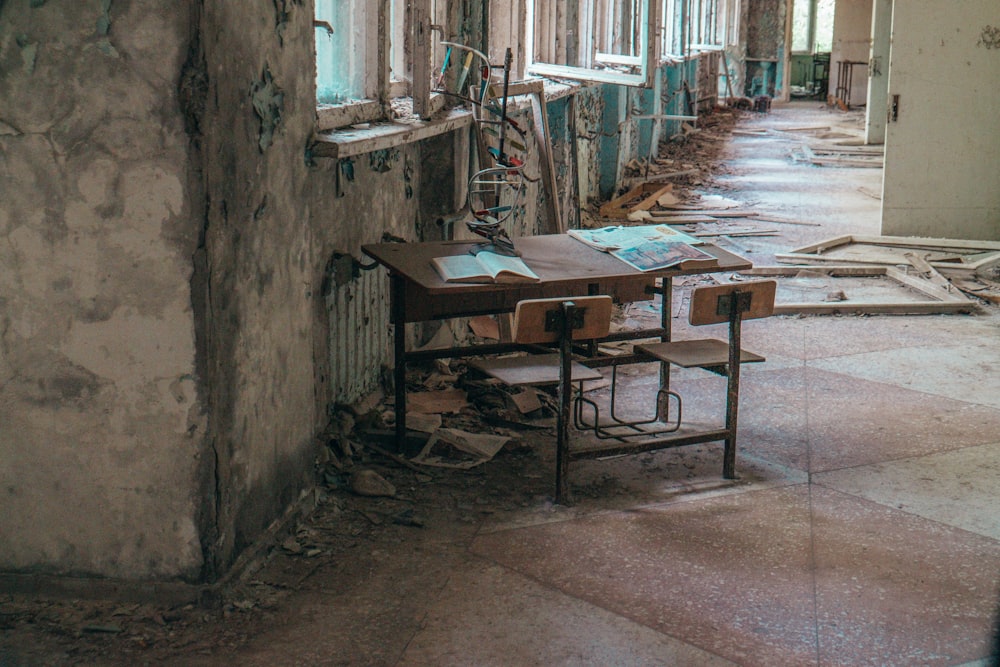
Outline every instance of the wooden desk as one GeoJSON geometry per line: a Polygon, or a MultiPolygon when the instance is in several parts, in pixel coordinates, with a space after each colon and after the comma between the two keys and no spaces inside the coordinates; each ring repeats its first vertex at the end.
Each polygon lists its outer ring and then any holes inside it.
{"type": "Polygon", "coordinates": [[[391,284],[391,321],[394,325],[394,374],[396,415],[395,430],[397,447],[403,449],[406,435],[406,406],[405,373],[407,361],[479,354],[493,354],[517,348],[511,344],[488,345],[416,352],[406,351],[405,323],[410,322],[512,312],[519,301],[526,299],[607,294],[620,303],[652,298],[655,279],[660,277],[662,301],[660,328],[619,332],[603,340],[628,340],[658,336],[669,341],[670,329],[672,278],[676,276],[745,270],[753,265],[747,260],[711,244],[700,248],[717,258],[717,265],[684,271],[676,269],[640,272],[609,254],[598,251],[564,234],[514,238],[514,244],[525,262],[541,279],[539,283],[495,285],[445,283],[431,265],[432,258],[467,253],[478,242],[464,241],[416,243],[385,243],[363,246],[362,250],[390,270],[391,284]]]}

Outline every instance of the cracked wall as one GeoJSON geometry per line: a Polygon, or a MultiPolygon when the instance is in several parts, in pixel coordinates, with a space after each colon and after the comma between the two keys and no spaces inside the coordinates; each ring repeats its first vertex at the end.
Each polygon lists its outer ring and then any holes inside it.
{"type": "Polygon", "coordinates": [[[165,1],[104,0],[84,3],[8,0],[0,4],[0,461],[0,486],[4,510],[0,515],[0,571],[109,575],[125,578],[198,578],[203,564],[197,485],[206,425],[196,376],[193,314],[190,300],[191,256],[195,248],[186,136],[175,93],[189,21],[187,5],[165,1]]]}

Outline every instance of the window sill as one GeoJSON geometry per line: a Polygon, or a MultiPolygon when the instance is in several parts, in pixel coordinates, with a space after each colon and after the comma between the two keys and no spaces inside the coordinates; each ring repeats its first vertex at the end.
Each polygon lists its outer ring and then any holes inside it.
{"type": "Polygon", "coordinates": [[[363,128],[347,128],[326,132],[320,132],[315,135],[312,150],[313,157],[338,159],[396,147],[456,130],[471,125],[473,118],[472,114],[468,109],[455,108],[437,117],[425,121],[418,119],[373,123],[363,128]]]}

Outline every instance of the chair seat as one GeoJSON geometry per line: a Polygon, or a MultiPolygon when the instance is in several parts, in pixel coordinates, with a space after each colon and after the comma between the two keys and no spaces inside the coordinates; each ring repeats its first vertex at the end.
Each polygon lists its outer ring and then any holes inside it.
{"type": "MultiPolygon", "coordinates": [[[[554,384],[559,382],[560,361],[558,353],[536,355],[501,357],[470,361],[470,366],[511,386],[528,385],[554,384]]],[[[571,375],[573,381],[599,380],[603,378],[600,372],[577,362],[571,362],[571,375]]]]}
{"type": "MultiPolygon", "coordinates": [[[[727,342],[719,339],[696,339],[649,344],[635,345],[634,350],[660,360],[672,363],[678,366],[688,368],[726,365],[729,360],[729,348],[727,342]]],[[[740,363],[759,362],[765,361],[765,357],[741,348],[740,363]]]]}

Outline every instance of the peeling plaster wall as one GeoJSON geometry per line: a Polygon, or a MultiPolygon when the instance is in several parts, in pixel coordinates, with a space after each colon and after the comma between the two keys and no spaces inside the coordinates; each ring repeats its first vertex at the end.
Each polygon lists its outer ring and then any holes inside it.
{"type": "Polygon", "coordinates": [[[787,93],[784,80],[786,67],[786,45],[787,23],[789,0],[746,0],[747,10],[745,83],[744,94],[759,94],[763,92],[773,97],[786,98],[787,93]],[[753,83],[755,76],[761,81],[765,91],[747,90],[753,83]]]}
{"type": "Polygon", "coordinates": [[[187,142],[176,90],[188,38],[189,5],[165,0],[110,0],[81,3],[8,0],[0,4],[0,462],[0,571],[105,576],[129,579],[198,579],[203,564],[198,487],[206,425],[196,372],[194,323],[189,284],[197,235],[190,220],[200,198],[189,180],[187,142]]]}
{"type": "MultiPolygon", "coordinates": [[[[387,294],[348,294],[366,299],[350,341],[331,339],[327,297],[337,282],[360,274],[361,246],[390,237],[412,241],[469,236],[463,225],[448,226],[462,203],[471,143],[466,129],[342,162],[312,158],[308,151],[315,123],[312,4],[303,0],[246,3],[113,0],[69,5],[38,0],[5,0],[0,3],[0,451],[5,513],[0,518],[0,571],[200,582],[214,580],[313,484],[314,435],[326,425],[329,407],[345,401],[345,387],[331,382],[332,349],[370,336],[388,352],[390,328],[383,322],[373,331],[364,309],[388,308],[387,294]]],[[[585,86],[550,104],[549,120],[561,207],[571,226],[579,223],[579,204],[605,200],[628,160],[646,153],[658,134],[625,118],[630,113],[679,112],[677,100],[652,91],[585,86]]],[[[534,234],[550,227],[540,180],[530,184],[525,215],[512,223],[511,234],[534,234]]],[[[529,104],[512,112],[527,134],[529,174],[540,173],[529,104]]],[[[456,6],[472,44],[484,7],[463,1],[456,6]]],[[[433,324],[411,327],[411,339],[422,343],[439,327],[433,324]]],[[[664,85],[674,91],[678,71],[664,69],[664,85]]]]}
{"type": "Polygon", "coordinates": [[[199,150],[208,199],[203,224],[203,256],[199,284],[203,286],[206,364],[205,371],[212,417],[210,439],[215,462],[214,497],[204,499],[215,515],[207,525],[210,557],[207,578],[217,575],[312,483],[313,436],[324,420],[316,411],[313,336],[321,273],[313,264],[306,153],[316,115],[311,3],[300,0],[275,0],[261,3],[206,2],[201,20],[202,58],[207,84],[199,150]]]}

